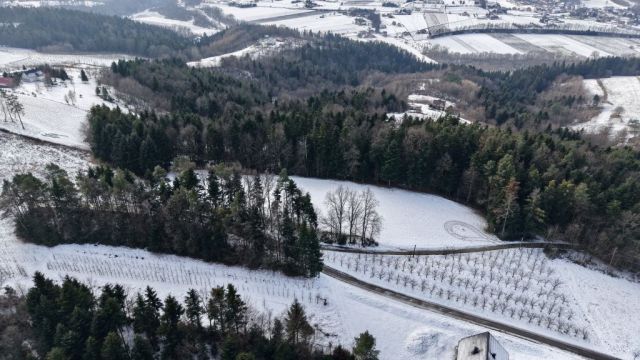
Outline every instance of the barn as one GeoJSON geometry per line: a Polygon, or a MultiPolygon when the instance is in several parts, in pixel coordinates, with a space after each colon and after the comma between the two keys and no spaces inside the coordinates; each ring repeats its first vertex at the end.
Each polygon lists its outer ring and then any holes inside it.
{"type": "Polygon", "coordinates": [[[457,349],[457,360],[509,360],[509,354],[489,332],[485,332],[464,338],[459,341],[457,349]]]}

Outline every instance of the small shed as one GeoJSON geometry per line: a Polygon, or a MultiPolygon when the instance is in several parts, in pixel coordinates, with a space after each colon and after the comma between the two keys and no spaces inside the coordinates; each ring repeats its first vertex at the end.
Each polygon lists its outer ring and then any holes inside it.
{"type": "Polygon", "coordinates": [[[457,360],[509,360],[509,354],[489,332],[485,332],[464,338],[459,341],[457,349],[457,360]]]}

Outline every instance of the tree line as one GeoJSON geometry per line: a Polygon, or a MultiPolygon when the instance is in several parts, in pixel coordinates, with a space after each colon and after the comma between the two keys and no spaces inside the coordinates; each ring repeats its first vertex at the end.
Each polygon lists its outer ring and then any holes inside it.
{"type": "Polygon", "coordinates": [[[53,164],[48,165],[43,180],[29,173],[15,175],[11,181],[5,181],[0,199],[0,210],[14,217],[18,236],[27,241],[48,246],[66,243],[91,243],[149,249],[150,251],[175,254],[210,261],[282,270],[288,275],[315,276],[323,269],[317,234],[317,217],[308,194],[303,194],[287,175],[242,177],[237,169],[220,167],[210,170],[201,180],[194,171],[192,163],[179,159],[174,162],[175,178],[171,181],[164,170],[158,167],[150,180],[137,179],[128,171],[99,166],[90,168],[72,180],[64,170],[53,164]]]}
{"type": "Polygon", "coordinates": [[[357,337],[351,350],[338,346],[323,354],[314,344],[316,328],[310,321],[303,306],[295,299],[283,316],[275,318],[255,311],[242,298],[232,284],[212,288],[207,294],[191,289],[181,299],[170,295],[163,300],[153,288],[149,287],[129,297],[123,286],[107,284],[94,293],[93,289],[74,278],[66,277],[57,283],[36,272],[33,286],[25,296],[20,296],[12,288],[5,288],[5,294],[0,299],[0,321],[12,327],[0,329],[3,336],[0,340],[3,358],[10,359],[85,360],[138,360],[195,358],[202,359],[245,360],[268,359],[334,359],[338,360],[367,359],[376,360],[378,352],[375,348],[375,340],[367,331],[357,337]]]}

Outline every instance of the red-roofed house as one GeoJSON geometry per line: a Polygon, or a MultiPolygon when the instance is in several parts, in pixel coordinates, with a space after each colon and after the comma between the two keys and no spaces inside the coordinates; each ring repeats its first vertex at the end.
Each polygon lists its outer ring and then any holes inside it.
{"type": "Polygon", "coordinates": [[[0,88],[10,88],[14,86],[14,81],[12,78],[8,77],[0,77],[0,88]]]}

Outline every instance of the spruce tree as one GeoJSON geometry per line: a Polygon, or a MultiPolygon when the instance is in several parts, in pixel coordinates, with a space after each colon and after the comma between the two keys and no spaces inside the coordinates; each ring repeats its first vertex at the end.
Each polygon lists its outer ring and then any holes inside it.
{"type": "Polygon", "coordinates": [[[226,304],[225,301],[225,291],[224,287],[219,286],[211,289],[210,295],[209,299],[207,303],[207,316],[209,320],[210,326],[214,332],[219,331],[223,336],[226,332],[225,321],[226,304]]]}
{"type": "Polygon", "coordinates": [[[100,354],[102,360],[128,360],[129,358],[126,350],[119,335],[114,332],[109,332],[104,341],[102,347],[100,354]]]}
{"type": "Polygon", "coordinates": [[[187,294],[185,298],[185,315],[188,321],[189,325],[196,329],[200,329],[202,325],[201,324],[201,317],[204,311],[201,301],[200,297],[195,289],[190,289],[187,294]]]}
{"type": "Polygon", "coordinates": [[[175,359],[179,358],[179,350],[183,342],[184,335],[179,325],[180,319],[184,312],[183,308],[177,300],[173,296],[169,296],[165,299],[164,306],[164,311],[160,319],[160,332],[164,337],[164,347],[162,350],[162,359],[175,359]]]}
{"type": "Polygon", "coordinates": [[[144,332],[155,350],[158,348],[158,336],[157,336],[160,324],[160,310],[163,306],[162,302],[155,291],[151,287],[147,286],[145,290],[145,303],[144,326],[144,332]]]}
{"type": "Polygon", "coordinates": [[[375,349],[376,339],[367,331],[363,332],[355,340],[355,344],[352,350],[356,360],[378,360],[379,351],[375,349]]]}
{"type": "Polygon", "coordinates": [[[306,314],[302,305],[301,305],[296,298],[290,307],[285,317],[285,324],[288,341],[295,345],[299,343],[306,343],[307,341],[314,332],[313,328],[309,323],[306,314]]]}
{"type": "Polygon", "coordinates": [[[235,334],[239,333],[241,329],[246,323],[246,318],[247,306],[241,298],[232,284],[228,284],[225,296],[226,309],[224,314],[226,326],[226,328],[232,330],[235,334]]]}
{"type": "Polygon", "coordinates": [[[137,334],[134,338],[133,347],[131,353],[131,360],[154,360],[154,353],[155,353],[151,344],[145,337],[137,334]]]}

